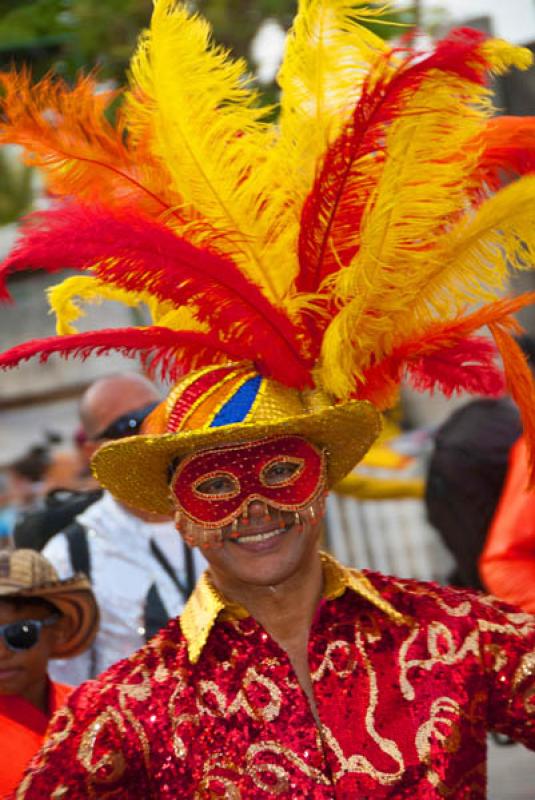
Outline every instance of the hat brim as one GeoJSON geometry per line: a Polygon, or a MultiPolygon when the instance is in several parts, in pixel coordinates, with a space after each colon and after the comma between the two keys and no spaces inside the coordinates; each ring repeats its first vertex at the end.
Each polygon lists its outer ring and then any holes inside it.
{"type": "Polygon", "coordinates": [[[168,467],[173,459],[184,456],[194,451],[247,441],[252,441],[279,434],[300,435],[326,451],[328,488],[339,482],[362,458],[379,435],[382,425],[380,414],[374,406],[366,401],[352,401],[346,403],[271,422],[235,424],[208,429],[156,435],[137,435],[105,444],[95,454],[92,461],[93,472],[102,486],[107,489],[121,502],[148,512],[171,515],[173,510],[168,483],[168,467]]]}
{"type": "Polygon", "coordinates": [[[88,579],[82,574],[77,574],[71,578],[39,586],[25,587],[10,586],[8,582],[0,586],[0,599],[6,599],[10,597],[40,599],[45,600],[58,608],[59,612],[69,620],[67,639],[61,642],[57,642],[51,655],[54,658],[69,658],[80,654],[90,647],[97,633],[99,624],[99,610],[88,579]]]}

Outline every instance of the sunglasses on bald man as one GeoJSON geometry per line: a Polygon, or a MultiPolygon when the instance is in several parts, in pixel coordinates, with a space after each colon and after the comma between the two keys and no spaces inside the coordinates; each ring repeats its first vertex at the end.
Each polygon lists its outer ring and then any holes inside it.
{"type": "Polygon", "coordinates": [[[103,430],[93,437],[93,441],[120,439],[138,433],[143,422],[150,413],[159,403],[159,401],[155,401],[139,409],[127,413],[119,417],[115,420],[103,430]]]}

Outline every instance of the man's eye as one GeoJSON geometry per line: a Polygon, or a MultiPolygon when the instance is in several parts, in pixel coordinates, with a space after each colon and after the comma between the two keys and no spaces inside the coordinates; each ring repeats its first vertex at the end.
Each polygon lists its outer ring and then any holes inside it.
{"type": "Polygon", "coordinates": [[[294,476],[298,471],[300,467],[300,463],[296,462],[285,461],[272,464],[265,469],[264,474],[264,482],[268,485],[275,486],[279,484],[284,483],[294,476]]]}
{"type": "Polygon", "coordinates": [[[207,479],[196,484],[195,489],[197,493],[205,495],[214,496],[232,494],[240,490],[236,479],[227,475],[219,475],[207,479]]]}

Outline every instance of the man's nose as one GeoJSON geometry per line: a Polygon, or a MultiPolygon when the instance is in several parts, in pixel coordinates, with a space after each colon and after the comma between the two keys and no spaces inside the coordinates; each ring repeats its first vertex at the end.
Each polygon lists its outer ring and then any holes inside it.
{"type": "Polygon", "coordinates": [[[269,512],[266,502],[256,499],[249,503],[247,510],[247,514],[251,520],[259,520],[265,517],[269,512]]]}

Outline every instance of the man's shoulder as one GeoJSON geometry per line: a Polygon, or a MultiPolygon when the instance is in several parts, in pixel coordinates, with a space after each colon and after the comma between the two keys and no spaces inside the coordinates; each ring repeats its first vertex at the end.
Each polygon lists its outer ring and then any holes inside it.
{"type": "Polygon", "coordinates": [[[492,596],[473,590],[444,585],[431,581],[401,578],[363,569],[359,574],[364,575],[380,595],[397,611],[421,625],[427,622],[441,621],[451,625],[453,621],[474,624],[481,619],[506,621],[511,618],[516,623],[526,616],[518,609],[492,596]]]}
{"type": "Polygon", "coordinates": [[[84,709],[93,714],[95,710],[104,706],[123,705],[120,701],[126,697],[144,696],[148,700],[153,694],[153,689],[157,684],[161,696],[173,691],[180,673],[187,672],[190,667],[187,652],[186,642],[181,630],[179,618],[175,618],[145,645],[128,657],[115,663],[97,677],[82,684],[76,689],[71,697],[72,703],[83,713],[84,709]]]}

